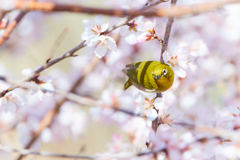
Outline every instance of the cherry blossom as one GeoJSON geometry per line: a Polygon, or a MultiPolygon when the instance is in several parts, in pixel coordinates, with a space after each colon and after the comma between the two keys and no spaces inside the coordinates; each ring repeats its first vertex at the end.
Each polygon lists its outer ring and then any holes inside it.
{"type": "Polygon", "coordinates": [[[97,45],[97,46],[94,52],[95,53],[97,57],[102,58],[106,53],[108,49],[114,51],[112,52],[117,52],[117,47],[116,43],[113,38],[108,36],[102,35],[100,37],[99,35],[97,42],[98,40],[97,45]]]}
{"type": "Polygon", "coordinates": [[[128,23],[128,24],[122,27],[121,28],[120,34],[125,37],[126,42],[131,45],[133,45],[137,43],[137,36],[139,35],[139,31],[138,27],[140,22],[142,21],[143,17],[141,16],[137,18],[136,18],[133,20],[129,22],[128,23]]]}
{"type": "Polygon", "coordinates": [[[87,19],[83,20],[83,23],[84,31],[81,36],[82,40],[86,40],[86,43],[88,46],[92,46],[96,44],[91,42],[96,41],[97,41],[99,36],[103,32],[107,29],[109,25],[108,23],[104,24],[102,24],[103,22],[103,17],[104,19],[103,15],[100,15],[96,16],[94,21],[89,19],[87,19]]]}
{"type": "Polygon", "coordinates": [[[16,111],[17,107],[20,107],[25,105],[27,101],[27,98],[24,96],[17,94],[13,92],[10,92],[8,93],[3,97],[1,106],[4,110],[6,112],[14,113],[16,111]]]}
{"type": "Polygon", "coordinates": [[[173,106],[169,106],[166,110],[165,108],[165,112],[160,116],[160,123],[165,124],[169,124],[167,125],[172,126],[173,123],[179,120],[180,115],[180,111],[178,110],[173,106]]]}
{"type": "MultiPolygon", "coordinates": [[[[43,76],[39,77],[39,75],[35,77],[36,78],[31,81],[35,82],[38,86],[38,90],[33,90],[33,95],[36,92],[38,92],[39,99],[42,100],[44,93],[47,96],[52,96],[54,92],[54,87],[51,83],[54,79],[50,76],[46,75],[48,76],[43,76]]],[[[30,69],[24,69],[22,72],[23,75],[28,76],[32,74],[33,73],[33,69],[29,68],[30,69]]]]}
{"type": "Polygon", "coordinates": [[[143,95],[143,94],[139,92],[136,96],[135,95],[136,99],[137,106],[135,110],[135,114],[137,115],[141,114],[146,115],[148,119],[152,121],[155,120],[158,115],[156,109],[160,109],[159,108],[162,101],[162,99],[160,98],[156,98],[156,94],[149,94],[143,95]]]}
{"type": "Polygon", "coordinates": [[[145,21],[140,23],[138,26],[139,31],[144,32],[142,33],[137,37],[137,42],[139,43],[143,43],[141,42],[152,40],[154,39],[156,35],[155,34],[155,30],[154,28],[156,24],[156,19],[154,19],[152,23],[150,20],[145,20],[145,21]]]}
{"type": "Polygon", "coordinates": [[[186,71],[189,66],[188,64],[191,60],[191,58],[189,54],[189,49],[185,47],[184,48],[180,48],[172,54],[166,51],[163,53],[163,57],[164,61],[172,67],[174,71],[178,76],[183,78],[186,77],[186,71]]]}
{"type": "Polygon", "coordinates": [[[104,24],[102,24],[103,22],[103,16],[101,15],[99,15],[95,17],[95,21],[89,20],[90,19],[84,20],[83,21],[83,25],[85,30],[82,34],[81,36],[83,40],[86,40],[86,43],[88,47],[96,46],[94,53],[95,53],[97,57],[102,58],[106,53],[108,49],[114,52],[117,52],[117,48],[116,43],[112,37],[104,35],[100,35],[108,28],[108,23],[104,24]]]}

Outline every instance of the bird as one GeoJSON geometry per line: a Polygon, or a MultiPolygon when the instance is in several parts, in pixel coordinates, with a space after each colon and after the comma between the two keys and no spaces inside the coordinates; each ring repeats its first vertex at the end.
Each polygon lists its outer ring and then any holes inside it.
{"type": "Polygon", "coordinates": [[[122,70],[128,77],[128,79],[124,86],[124,90],[128,89],[129,87],[133,85],[140,90],[147,92],[154,93],[160,93],[165,91],[169,89],[172,85],[174,81],[174,72],[171,67],[167,64],[157,61],[139,61],[141,62],[137,62],[130,64],[126,65],[126,66],[127,67],[122,70]]]}

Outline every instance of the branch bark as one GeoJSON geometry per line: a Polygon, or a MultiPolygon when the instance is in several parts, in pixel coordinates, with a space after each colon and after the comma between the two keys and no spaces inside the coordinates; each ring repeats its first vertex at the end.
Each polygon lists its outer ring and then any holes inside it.
{"type": "Polygon", "coordinates": [[[17,26],[22,19],[26,14],[28,12],[21,11],[20,12],[14,20],[9,24],[5,30],[4,34],[3,35],[0,39],[0,45],[1,47],[3,43],[7,40],[8,40],[11,34],[17,26]]]}
{"type": "MultiPolygon", "coordinates": [[[[160,60],[160,61],[164,63],[163,56],[163,54],[167,49],[170,36],[172,25],[174,21],[174,17],[169,17],[167,22],[165,32],[164,39],[162,45],[160,60]]],[[[174,7],[176,4],[177,0],[171,0],[171,7],[174,7]]]]}
{"type": "MultiPolygon", "coordinates": [[[[212,2],[196,5],[181,6],[177,7],[172,7],[171,9],[163,8],[153,11],[151,11],[143,13],[143,11],[139,10],[132,9],[128,10],[120,9],[105,9],[89,7],[85,7],[80,5],[73,5],[59,4],[52,2],[32,2],[20,0],[16,1],[16,9],[19,9],[29,11],[35,11],[56,12],[70,12],[77,13],[98,14],[103,14],[113,16],[120,16],[118,17],[127,16],[132,16],[137,17],[135,16],[143,15],[149,17],[149,16],[162,17],[166,16],[169,17],[173,17],[173,16],[177,17],[185,15],[193,14],[197,14],[217,9],[222,6],[228,4],[234,3],[238,3],[240,1],[238,0],[224,0],[220,1],[212,2]]],[[[164,0],[162,1],[165,2],[164,0]]]]}

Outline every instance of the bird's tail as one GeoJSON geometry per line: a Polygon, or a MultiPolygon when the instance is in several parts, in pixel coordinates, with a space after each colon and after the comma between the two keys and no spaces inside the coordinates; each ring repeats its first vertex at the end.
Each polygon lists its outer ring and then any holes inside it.
{"type": "Polygon", "coordinates": [[[129,78],[127,82],[126,82],[124,86],[124,90],[128,89],[132,84],[132,82],[130,78],[129,78]]]}

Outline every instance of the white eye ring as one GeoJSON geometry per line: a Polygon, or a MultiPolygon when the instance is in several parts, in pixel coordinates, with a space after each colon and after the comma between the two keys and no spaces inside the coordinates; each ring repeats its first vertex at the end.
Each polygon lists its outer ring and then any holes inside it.
{"type": "Polygon", "coordinates": [[[164,76],[167,75],[167,70],[165,69],[163,69],[163,74],[164,76]]]}

